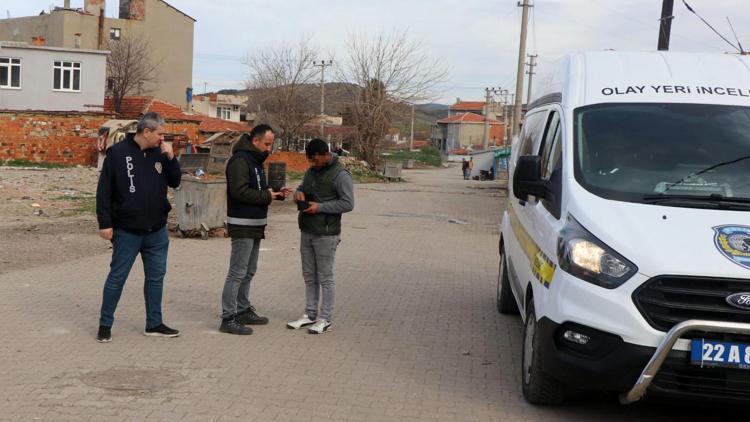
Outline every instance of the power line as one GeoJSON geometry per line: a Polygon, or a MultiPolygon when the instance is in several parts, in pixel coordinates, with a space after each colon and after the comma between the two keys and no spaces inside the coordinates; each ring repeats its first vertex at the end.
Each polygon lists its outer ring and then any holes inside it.
{"type": "Polygon", "coordinates": [[[687,4],[686,0],[681,0],[687,9],[698,17],[702,21],[715,33],[722,39],[727,43],[734,48],[739,50],[740,53],[742,53],[742,49],[737,47],[733,44],[712,26],[702,17],[689,5],[687,4]]]}
{"type": "Polygon", "coordinates": [[[732,32],[739,47],[741,55],[742,54],[744,54],[744,50],[738,37],[728,16],[726,18],[732,32]]]}
{"type": "MultiPolygon", "coordinates": [[[[616,14],[622,17],[631,21],[639,24],[644,27],[651,29],[653,26],[653,24],[644,21],[633,17],[619,10],[613,8],[604,4],[604,2],[590,2],[589,4],[595,5],[603,9],[616,14]]],[[[702,41],[692,39],[679,34],[672,34],[672,36],[697,44],[700,44],[707,47],[713,47],[713,45],[702,41]]]]}

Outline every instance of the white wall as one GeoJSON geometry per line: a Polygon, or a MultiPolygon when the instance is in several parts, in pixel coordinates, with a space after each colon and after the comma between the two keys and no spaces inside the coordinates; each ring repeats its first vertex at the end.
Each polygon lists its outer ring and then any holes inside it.
{"type": "Polygon", "coordinates": [[[76,51],[51,47],[19,47],[0,45],[0,57],[21,58],[21,89],[11,88],[0,88],[0,109],[11,110],[77,111],[102,111],[105,97],[106,54],[86,50],[76,51]],[[81,83],[80,92],[65,92],[53,90],[54,68],[54,61],[69,61],[81,63],[81,83]],[[87,105],[97,106],[99,107],[87,107],[87,105]]]}
{"type": "MultiPolygon", "coordinates": [[[[215,102],[211,102],[208,97],[201,97],[199,98],[194,98],[192,105],[192,110],[196,113],[216,118],[217,117],[217,105],[215,102]]],[[[233,104],[226,103],[219,103],[218,107],[228,107],[230,110],[230,117],[229,121],[238,122],[242,121],[240,117],[241,113],[239,109],[235,112],[233,104]]]]}

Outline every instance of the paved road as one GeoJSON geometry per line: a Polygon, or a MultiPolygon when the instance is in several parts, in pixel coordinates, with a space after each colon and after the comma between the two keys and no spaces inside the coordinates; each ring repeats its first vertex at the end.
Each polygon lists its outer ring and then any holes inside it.
{"type": "Polygon", "coordinates": [[[343,240],[337,258],[337,305],[332,333],[319,336],[284,329],[284,323],[302,313],[304,287],[300,278],[296,216],[290,203],[274,203],[268,239],[263,243],[260,268],[252,289],[254,305],[272,321],[247,338],[218,333],[220,293],[228,262],[229,240],[172,239],[164,305],[166,322],[184,331],[178,339],[154,339],[140,335],[144,322],[140,266],[136,266],[122,299],[110,345],[94,342],[102,283],[108,268],[108,254],[0,275],[0,334],[0,420],[69,420],[322,421],[339,420],[408,421],[697,420],[716,419],[716,411],[644,404],[622,407],[610,396],[582,397],[562,408],[539,408],[525,404],[519,390],[521,325],[518,319],[497,315],[494,303],[499,212],[506,199],[498,184],[461,180],[459,169],[407,171],[408,183],[356,186],[356,211],[345,216],[343,240]]]}

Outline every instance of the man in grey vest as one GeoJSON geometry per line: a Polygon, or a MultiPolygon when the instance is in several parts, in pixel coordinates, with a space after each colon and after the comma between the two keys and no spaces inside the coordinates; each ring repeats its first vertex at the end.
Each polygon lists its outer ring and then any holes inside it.
{"type": "Polygon", "coordinates": [[[334,258],[340,239],[342,214],[354,210],[353,182],[351,174],[339,163],[337,155],[331,153],[326,142],[320,139],[312,139],[306,147],[306,155],[311,167],[306,171],[302,184],[297,189],[294,196],[300,210],[298,220],[301,233],[301,241],[300,248],[306,299],[305,312],[299,320],[288,322],[287,327],[294,330],[307,327],[310,334],[321,334],[330,330],[335,296],[334,273],[334,258]]]}
{"type": "Polygon", "coordinates": [[[233,154],[226,166],[227,194],[227,224],[229,235],[232,239],[229,270],[226,278],[222,295],[222,319],[220,331],[228,334],[247,335],[252,334],[252,329],[244,325],[267,324],[268,318],[258,315],[250,302],[250,284],[257,268],[261,239],[263,239],[267,220],[268,207],[272,200],[285,198],[289,192],[285,187],[279,192],[273,192],[268,186],[263,164],[270,153],[274,140],[274,133],[271,127],[262,123],[254,127],[249,135],[243,135],[233,148],[233,154]]]}

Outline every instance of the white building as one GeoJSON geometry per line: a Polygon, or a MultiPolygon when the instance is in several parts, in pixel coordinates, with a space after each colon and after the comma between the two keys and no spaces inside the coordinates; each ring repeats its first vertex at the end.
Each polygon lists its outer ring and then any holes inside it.
{"type": "Polygon", "coordinates": [[[82,111],[102,111],[105,97],[106,59],[109,51],[61,48],[15,42],[0,42],[0,110],[82,111]]]}
{"type": "Polygon", "coordinates": [[[240,95],[214,94],[207,94],[197,95],[193,97],[192,106],[192,111],[196,113],[225,120],[237,122],[242,121],[241,116],[245,110],[248,98],[240,95]]]}

